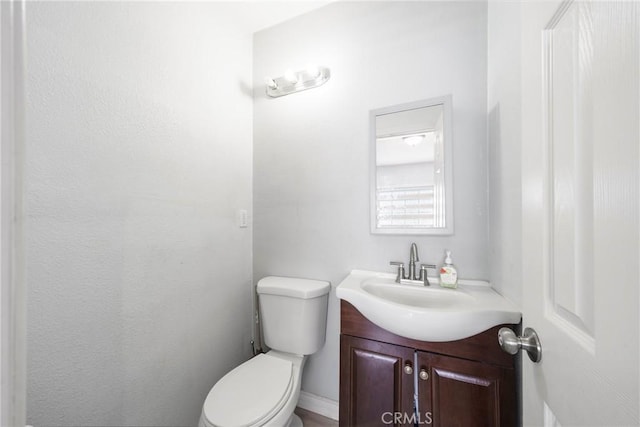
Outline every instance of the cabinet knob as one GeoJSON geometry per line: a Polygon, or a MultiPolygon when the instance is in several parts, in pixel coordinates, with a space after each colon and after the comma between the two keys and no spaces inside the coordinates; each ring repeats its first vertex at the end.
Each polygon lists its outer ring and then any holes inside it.
{"type": "Polygon", "coordinates": [[[426,369],[421,369],[419,373],[419,376],[421,380],[428,380],[429,376],[429,375],[426,369]]]}
{"type": "Polygon", "coordinates": [[[413,375],[413,369],[410,363],[408,361],[406,364],[405,362],[404,370],[405,374],[411,375],[412,373],[413,375]]]}

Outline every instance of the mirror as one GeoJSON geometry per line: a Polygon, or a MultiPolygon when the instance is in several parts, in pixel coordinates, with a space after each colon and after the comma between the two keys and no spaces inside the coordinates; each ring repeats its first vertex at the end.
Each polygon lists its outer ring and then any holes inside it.
{"type": "Polygon", "coordinates": [[[373,110],[371,114],[371,133],[372,137],[371,160],[371,232],[377,234],[419,234],[442,235],[453,234],[451,96],[437,98],[373,110]]]}

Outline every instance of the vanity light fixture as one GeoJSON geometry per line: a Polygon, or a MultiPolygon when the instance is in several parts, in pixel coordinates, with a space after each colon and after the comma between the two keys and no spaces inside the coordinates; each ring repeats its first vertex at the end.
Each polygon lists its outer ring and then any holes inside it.
{"type": "Polygon", "coordinates": [[[290,69],[285,72],[284,76],[275,78],[265,77],[266,91],[267,95],[271,97],[278,97],[308,89],[314,88],[320,86],[328,81],[330,77],[330,68],[311,65],[305,69],[295,72],[290,69]]]}

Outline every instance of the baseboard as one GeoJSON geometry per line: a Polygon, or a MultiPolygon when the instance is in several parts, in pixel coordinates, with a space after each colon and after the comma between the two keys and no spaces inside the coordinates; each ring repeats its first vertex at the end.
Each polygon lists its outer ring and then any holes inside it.
{"type": "Polygon", "coordinates": [[[316,395],[301,390],[298,402],[298,406],[304,409],[338,421],[339,415],[339,407],[338,402],[316,395]]]}

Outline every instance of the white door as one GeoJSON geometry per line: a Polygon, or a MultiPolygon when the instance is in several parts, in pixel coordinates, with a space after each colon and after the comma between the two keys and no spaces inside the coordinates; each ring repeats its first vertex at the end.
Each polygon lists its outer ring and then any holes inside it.
{"type": "Polygon", "coordinates": [[[16,190],[20,175],[19,167],[23,145],[24,65],[25,5],[23,0],[0,1],[0,426],[25,426],[26,401],[25,312],[26,305],[24,300],[25,288],[22,280],[20,260],[21,248],[21,212],[18,208],[20,197],[16,190]]]}
{"type": "Polygon", "coordinates": [[[522,98],[523,132],[522,163],[523,243],[523,326],[536,329],[542,344],[542,361],[535,365],[523,354],[523,414],[525,426],[611,426],[639,424],[639,375],[640,197],[640,3],[636,1],[555,2],[524,2],[522,10],[522,98]]]}

